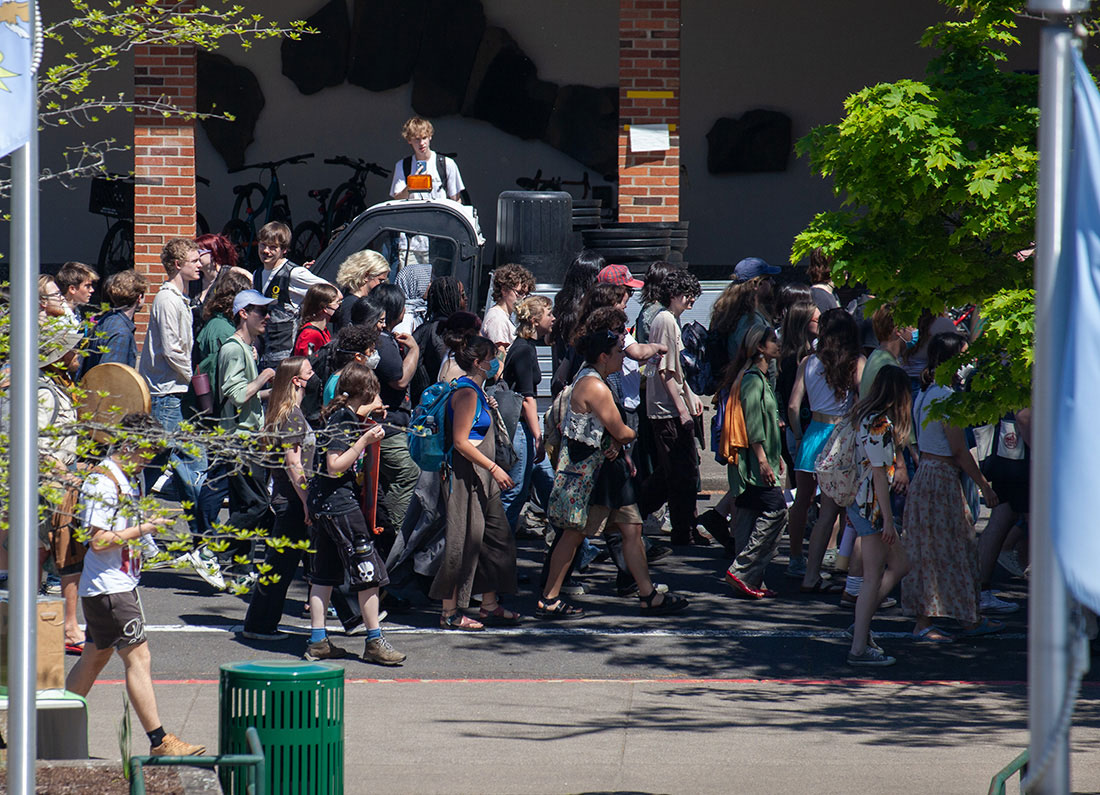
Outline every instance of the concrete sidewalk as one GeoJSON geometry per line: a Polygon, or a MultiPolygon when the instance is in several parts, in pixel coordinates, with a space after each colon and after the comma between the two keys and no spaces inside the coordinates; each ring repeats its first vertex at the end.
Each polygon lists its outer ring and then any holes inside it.
{"type": "MultiPolygon", "coordinates": [[[[706,680],[654,681],[606,680],[377,681],[349,678],[345,687],[345,780],[347,793],[542,793],[617,792],[672,793],[802,793],[903,792],[983,793],[991,776],[1027,745],[1025,689],[982,684],[802,683],[706,680]]],[[[206,682],[158,682],[156,689],[164,726],[188,740],[217,749],[218,685],[206,682]]],[[[1093,687],[1086,687],[1075,716],[1073,774],[1076,792],[1100,792],[1100,714],[1093,687]]],[[[91,754],[110,759],[119,758],[117,735],[123,684],[108,680],[97,684],[89,695],[91,754]]],[[[134,753],[146,750],[135,725],[134,753]]],[[[350,676],[362,676],[362,665],[348,666],[350,676]]]]}

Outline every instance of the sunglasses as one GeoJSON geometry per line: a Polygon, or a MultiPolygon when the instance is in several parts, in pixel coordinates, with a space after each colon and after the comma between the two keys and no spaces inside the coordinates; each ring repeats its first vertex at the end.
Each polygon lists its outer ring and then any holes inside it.
{"type": "Polygon", "coordinates": [[[249,311],[265,317],[269,315],[270,309],[266,306],[250,306],[249,311]]]}

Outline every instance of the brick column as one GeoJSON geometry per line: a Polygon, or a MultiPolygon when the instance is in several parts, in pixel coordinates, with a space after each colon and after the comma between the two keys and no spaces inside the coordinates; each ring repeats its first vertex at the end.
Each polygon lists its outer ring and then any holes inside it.
{"type": "Polygon", "coordinates": [[[680,36],[681,0],[620,0],[618,186],[620,222],[679,221],[679,138],[680,36]],[[645,124],[666,123],[675,127],[670,133],[670,149],[664,152],[629,152],[629,126],[634,123],[645,124]]]}
{"type": "MultiPolygon", "coordinates": [[[[196,233],[195,122],[191,119],[147,111],[134,111],[134,166],[135,174],[134,219],[135,268],[149,280],[150,289],[146,304],[166,277],[159,255],[166,240],[177,237],[194,237],[196,233]]],[[[134,100],[169,104],[185,112],[194,112],[196,108],[196,58],[194,46],[141,45],[134,49],[134,100]]],[[[148,316],[137,317],[139,338],[143,338],[148,316]]]]}

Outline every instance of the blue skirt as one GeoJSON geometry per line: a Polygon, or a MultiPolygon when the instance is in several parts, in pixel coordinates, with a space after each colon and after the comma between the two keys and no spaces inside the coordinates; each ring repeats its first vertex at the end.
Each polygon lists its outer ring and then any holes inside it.
{"type": "Polygon", "coordinates": [[[794,471],[815,473],[815,461],[821,450],[825,445],[836,424],[820,422],[814,419],[805,431],[794,459],[794,471]]]}

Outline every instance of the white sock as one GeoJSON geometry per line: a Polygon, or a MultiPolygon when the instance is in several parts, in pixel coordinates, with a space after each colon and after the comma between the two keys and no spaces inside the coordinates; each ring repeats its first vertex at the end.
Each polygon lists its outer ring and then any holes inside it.
{"type": "Polygon", "coordinates": [[[846,575],[845,592],[851,596],[858,596],[861,590],[863,581],[863,577],[859,577],[852,575],[846,575]]]}

